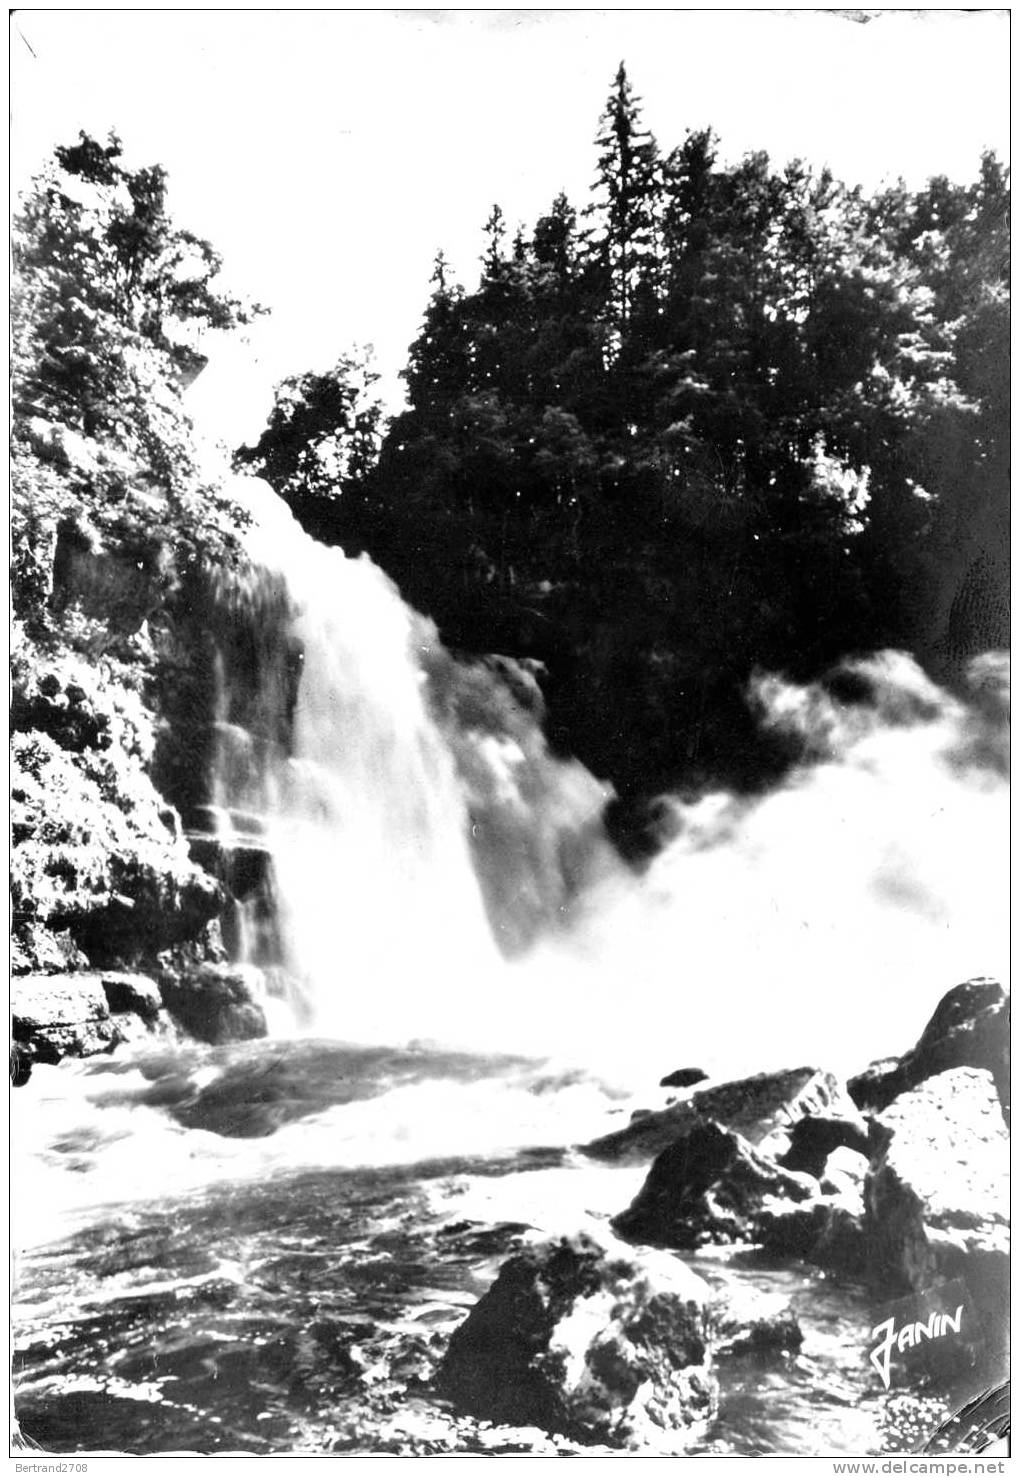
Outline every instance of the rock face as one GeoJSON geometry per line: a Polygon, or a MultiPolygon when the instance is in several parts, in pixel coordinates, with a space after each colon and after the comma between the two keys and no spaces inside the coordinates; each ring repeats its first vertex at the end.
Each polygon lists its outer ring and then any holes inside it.
{"type": "Polygon", "coordinates": [[[22,975],[11,980],[12,1037],[17,1059],[16,1086],[27,1082],[33,1062],[56,1064],[65,1057],[83,1057],[108,1052],[119,1044],[173,1031],[162,1007],[161,991],[154,981],[140,974],[96,971],[47,975],[22,975]]]}
{"type": "Polygon", "coordinates": [[[154,743],[153,720],[136,695],[70,654],[34,665],[21,653],[12,664],[12,887],[15,973],[30,973],[76,965],[123,968],[198,933],[219,911],[223,896],[215,880],[190,861],[176,815],[154,788],[149,773],[154,743]]]}
{"type": "Polygon", "coordinates": [[[848,1082],[848,1091],[858,1107],[879,1113],[901,1094],[909,1091],[929,1078],[954,1068],[969,1067],[990,1071],[1006,1114],[1009,1110],[1009,994],[996,980],[977,978],[958,985],[943,997],[915,1046],[898,1061],[876,1063],[848,1082]]]}
{"type": "Polygon", "coordinates": [[[1009,1142],[991,1073],[962,1067],[939,1074],[899,1097],[876,1121],[877,1150],[864,1189],[869,1260],[875,1277],[899,1292],[921,1291],[940,1279],[964,1278],[980,1307],[1000,1320],[1007,1300],[1009,1240],[1008,1169],[1009,1142]]]}
{"type": "Polygon", "coordinates": [[[691,1431],[714,1412],[715,1386],[710,1370],[709,1327],[710,1288],[683,1263],[656,1253],[638,1253],[607,1238],[601,1242],[583,1234],[528,1248],[505,1262],[495,1283],[453,1335],[438,1376],[438,1389],[459,1407],[480,1418],[511,1425],[532,1425],[579,1440],[632,1449],[653,1447],[658,1454],[682,1451],[691,1431]]]}
{"type": "Polygon", "coordinates": [[[697,1121],[655,1159],[644,1185],[630,1207],[613,1221],[614,1230],[627,1241],[689,1250],[702,1245],[758,1241],[758,1219],[775,1201],[796,1203],[809,1200],[819,1187],[810,1177],[787,1172],[758,1151],[741,1136],[712,1122],[697,1121]]]}
{"type": "Polygon", "coordinates": [[[702,1090],[682,1102],[661,1111],[645,1114],[626,1128],[604,1136],[584,1146],[583,1152],[595,1158],[624,1162],[650,1160],[700,1122],[713,1121],[733,1131],[766,1154],[783,1154],[791,1148],[791,1130],[798,1120],[811,1115],[826,1114],[860,1120],[856,1110],[833,1074],[815,1068],[804,1067],[781,1072],[765,1073],[702,1090]]]}
{"type": "Polygon", "coordinates": [[[162,996],[168,1010],[188,1034],[202,1041],[213,1044],[261,1038],[267,1034],[267,1023],[263,1008],[258,1001],[260,979],[258,971],[240,966],[203,965],[182,976],[167,974],[161,980],[162,996]]]}
{"type": "Polygon", "coordinates": [[[66,1056],[88,1056],[110,1051],[122,1038],[115,1022],[111,1017],[108,1002],[99,977],[92,975],[28,975],[13,979],[11,991],[12,1031],[14,1041],[21,1049],[21,1060],[55,1064],[66,1056]]]}

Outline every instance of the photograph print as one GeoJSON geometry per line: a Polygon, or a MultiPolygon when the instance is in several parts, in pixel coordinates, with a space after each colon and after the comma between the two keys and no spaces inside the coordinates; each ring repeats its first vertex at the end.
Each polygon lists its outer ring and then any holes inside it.
{"type": "Polygon", "coordinates": [[[103,1457],[616,1456],[868,1458],[1002,1454],[1008,1425],[1009,11],[993,10],[26,10],[10,14],[12,100],[11,789],[12,1455],[27,1464],[103,1457]]]}

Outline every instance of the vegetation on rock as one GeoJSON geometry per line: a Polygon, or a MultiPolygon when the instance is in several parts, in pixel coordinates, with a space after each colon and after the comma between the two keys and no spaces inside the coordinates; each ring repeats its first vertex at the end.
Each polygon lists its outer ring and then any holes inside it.
{"type": "Polygon", "coordinates": [[[151,779],[158,748],[167,738],[162,711],[163,667],[182,587],[238,553],[239,510],[199,473],[181,400],[181,386],[199,362],[197,332],[243,325],[254,311],[216,290],[219,260],[208,243],[175,226],[166,211],[166,179],[160,167],[129,170],[115,136],[103,144],[82,134],[77,145],[57,149],[54,163],[34,183],[14,228],[12,502],[14,901],[15,967],[23,971],[130,962],[200,933],[219,907],[217,886],[189,860],[178,816],[151,779]]]}

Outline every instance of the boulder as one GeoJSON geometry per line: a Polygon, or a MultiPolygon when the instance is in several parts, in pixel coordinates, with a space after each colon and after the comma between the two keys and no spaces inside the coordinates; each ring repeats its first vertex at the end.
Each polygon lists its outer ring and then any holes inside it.
{"type": "Polygon", "coordinates": [[[932,1077],[897,1098],[875,1121],[876,1149],[864,1189],[869,1266],[873,1280],[893,1293],[921,1292],[939,1280],[962,1278],[987,1317],[1001,1320],[1008,1292],[1009,1221],[1009,1141],[991,1072],[959,1067],[932,1077]]]}
{"type": "Polygon", "coordinates": [[[657,1156],[633,1204],[613,1221],[614,1230],[627,1241],[689,1250],[706,1244],[754,1243],[759,1239],[759,1218],[775,1202],[805,1202],[818,1192],[817,1183],[808,1176],[790,1173],[772,1162],[739,1135],[713,1122],[696,1119],[683,1135],[657,1156]]]}
{"type": "Polygon", "coordinates": [[[734,1283],[723,1289],[714,1300],[710,1312],[713,1355],[739,1354],[770,1349],[796,1349],[803,1341],[803,1334],[789,1300],[778,1294],[770,1294],[748,1285],[734,1283]]]}
{"type": "Polygon", "coordinates": [[[790,1133],[790,1146],[780,1161],[783,1167],[795,1172],[804,1172],[820,1179],[834,1150],[846,1149],[866,1156],[869,1150],[869,1133],[867,1124],[860,1112],[852,1111],[839,1114],[826,1113],[804,1117],[793,1124],[790,1133]]]}
{"type": "Polygon", "coordinates": [[[117,972],[103,972],[100,977],[100,983],[105,994],[110,1011],[131,1013],[149,1021],[154,1021],[162,1008],[162,997],[158,984],[147,976],[135,973],[117,972]]]}
{"type": "Polygon", "coordinates": [[[681,1102],[657,1112],[648,1113],[626,1127],[584,1145],[583,1152],[594,1158],[625,1162],[649,1161],[699,1122],[712,1120],[733,1131],[766,1154],[782,1154],[791,1148],[791,1128],[803,1116],[821,1114],[858,1118],[856,1110],[833,1075],[810,1066],[781,1072],[765,1073],[704,1089],[681,1102]]]}
{"type": "Polygon", "coordinates": [[[91,974],[29,974],[15,977],[11,983],[12,1038],[21,1049],[23,1060],[55,1064],[67,1056],[82,1057],[110,1051],[122,1038],[117,1025],[111,1018],[107,999],[98,976],[91,974]]]}
{"type": "Polygon", "coordinates": [[[1009,994],[996,980],[980,977],[957,985],[943,997],[915,1046],[900,1059],[875,1063],[848,1082],[848,1091],[859,1108],[880,1113],[900,1094],[907,1092],[933,1076],[955,1068],[968,1067],[990,1071],[1005,1114],[1009,1112],[1009,994]]]}
{"type": "Polygon", "coordinates": [[[267,1035],[266,1016],[258,998],[261,992],[261,976],[259,971],[242,966],[205,964],[184,975],[167,972],[161,977],[161,994],[167,1010],[186,1032],[199,1040],[213,1044],[261,1038],[267,1035]]]}
{"type": "Polygon", "coordinates": [[[505,1262],[495,1282],[452,1337],[438,1374],[438,1390],[471,1416],[505,1425],[532,1426],[581,1441],[666,1454],[682,1452],[694,1430],[715,1412],[716,1388],[710,1369],[709,1322],[710,1288],[679,1260],[657,1253],[639,1253],[606,1237],[581,1234],[529,1247],[505,1262]]]}
{"type": "Polygon", "coordinates": [[[659,1086],[664,1087],[688,1088],[708,1079],[708,1074],[699,1068],[680,1068],[664,1076],[660,1081],[659,1086]]]}
{"type": "Polygon", "coordinates": [[[864,1227],[864,1204],[859,1192],[851,1190],[836,1194],[818,1195],[800,1204],[775,1201],[764,1207],[755,1226],[756,1237],[765,1252],[774,1257],[802,1259],[822,1268],[858,1278],[864,1277],[867,1270],[867,1245],[864,1227]]]}

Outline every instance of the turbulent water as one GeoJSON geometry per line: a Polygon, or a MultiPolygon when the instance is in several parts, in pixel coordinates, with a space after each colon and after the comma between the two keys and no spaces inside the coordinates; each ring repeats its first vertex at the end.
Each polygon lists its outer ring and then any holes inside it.
{"type": "MultiPolygon", "coordinates": [[[[962,978],[1005,972],[1007,899],[1003,662],[989,656],[974,667],[968,699],[940,692],[907,657],[887,653],[850,665],[832,682],[805,690],[765,676],[754,687],[762,721],[798,735],[805,760],[775,792],[753,801],[722,794],[661,802],[662,851],[640,877],[617,859],[600,825],[610,789],[547,751],[536,716],[538,690],[527,666],[455,662],[374,565],[313,544],[268,491],[253,483],[252,551],[266,581],[284,592],[286,643],[269,642],[257,681],[222,654],[214,800],[225,844],[256,841],[272,859],[266,890],[237,927],[237,950],[278,982],[274,1040],[229,1047],[131,1048],[109,1059],[40,1069],[15,1097],[19,1413],[27,1435],[48,1449],[150,1451],[535,1450],[536,1434],[488,1433],[430,1401],[427,1380],[447,1337],[525,1227],[568,1231],[621,1210],[637,1188],[633,1171],[587,1168],[569,1148],[661,1099],[655,1085],[666,1070],[696,1064],[714,1076],[810,1062],[844,1071],[911,1044],[939,997],[962,978]]],[[[739,1257],[707,1275],[770,1281],[795,1296],[807,1337],[801,1355],[761,1356],[723,1371],[723,1403],[703,1450],[861,1453],[910,1449],[931,1410],[879,1396],[864,1359],[870,1310],[859,1291],[816,1273],[744,1268],[739,1257]]]]}

